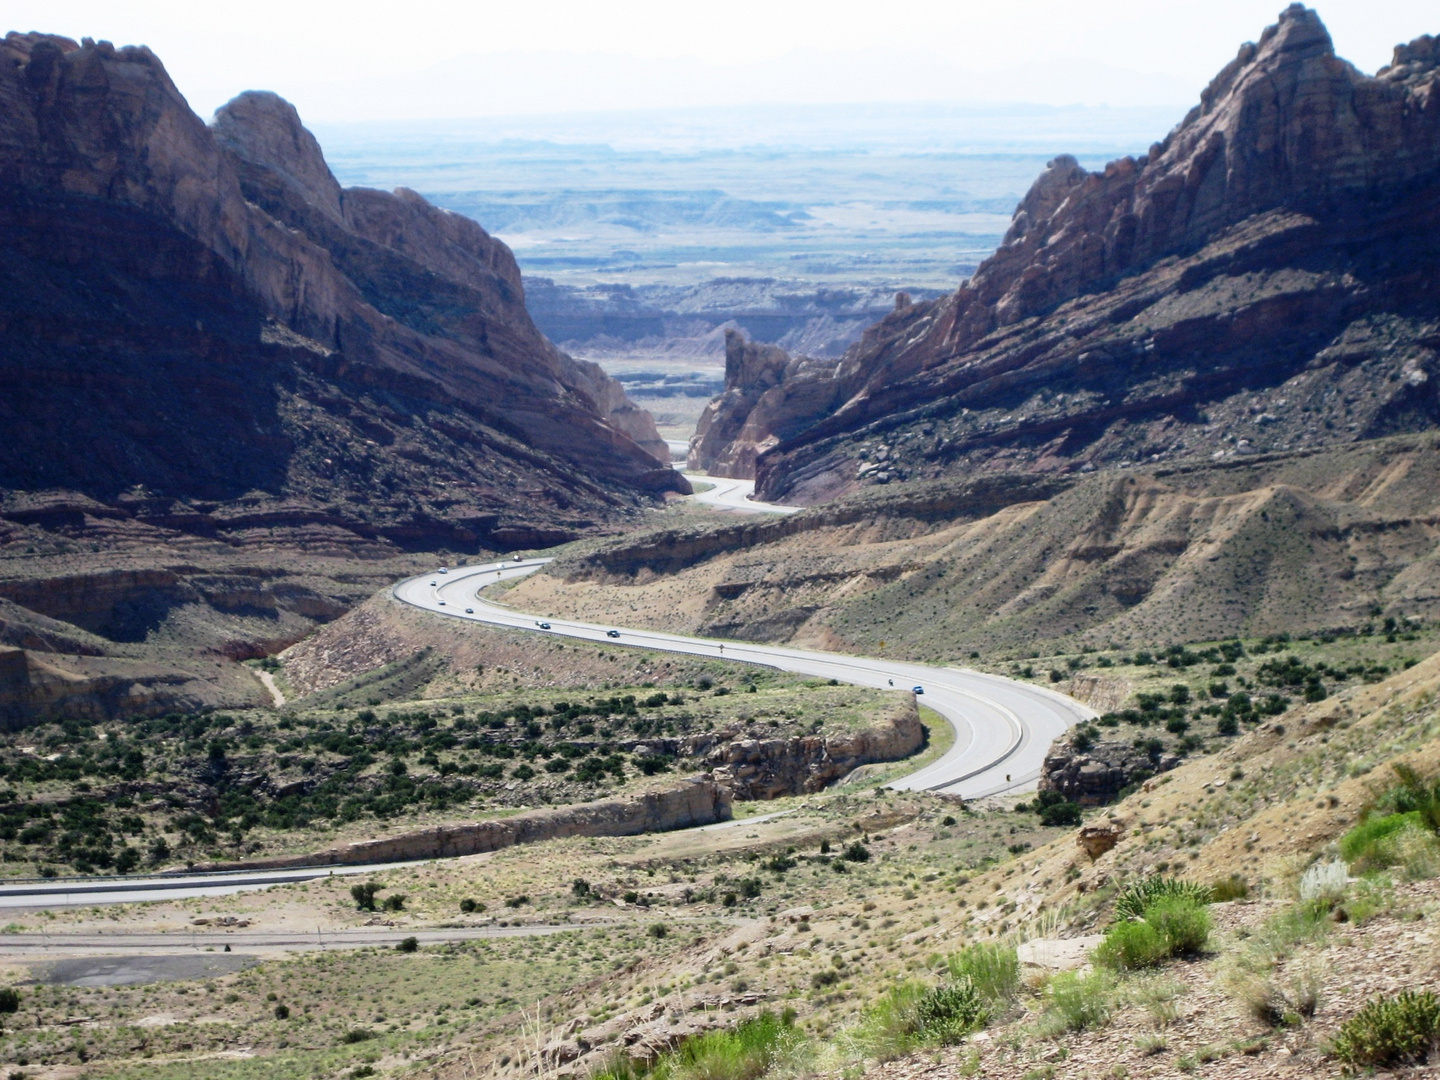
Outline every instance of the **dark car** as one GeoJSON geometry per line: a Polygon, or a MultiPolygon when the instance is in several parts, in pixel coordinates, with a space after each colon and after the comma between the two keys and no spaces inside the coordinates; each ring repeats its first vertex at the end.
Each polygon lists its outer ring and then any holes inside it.
{"type": "Polygon", "coordinates": [[[611,629],[606,632],[608,637],[613,638],[620,638],[620,632],[615,629],[611,629]]]}
{"type": "Polygon", "coordinates": [[[551,630],[551,624],[543,621],[536,624],[540,629],[547,630],[551,630]]]}
{"type": "Polygon", "coordinates": [[[474,614],[474,609],[469,607],[465,608],[465,613],[470,614],[474,614]]]}
{"type": "Polygon", "coordinates": [[[923,686],[917,685],[913,687],[913,693],[917,695],[924,695],[924,690],[923,686]]]}

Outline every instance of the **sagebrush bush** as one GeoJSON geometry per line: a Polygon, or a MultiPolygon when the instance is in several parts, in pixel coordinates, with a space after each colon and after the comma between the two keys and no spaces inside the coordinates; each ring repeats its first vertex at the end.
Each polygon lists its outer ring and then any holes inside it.
{"type": "Polygon", "coordinates": [[[1111,926],[1104,942],[1094,951],[1097,964],[1119,970],[1136,970],[1157,965],[1172,957],[1193,955],[1203,950],[1208,943],[1212,923],[1209,913],[1204,905],[1182,895],[1170,895],[1154,900],[1143,910],[1143,919],[1120,921],[1111,926]]]}
{"type": "Polygon", "coordinates": [[[1145,908],[1144,918],[1147,924],[1154,926],[1164,942],[1168,956],[1191,956],[1203,951],[1208,943],[1212,924],[1211,915],[1204,904],[1181,896],[1161,898],[1145,908]]]}
{"type": "Polygon", "coordinates": [[[1155,927],[1144,921],[1125,921],[1113,925],[1107,932],[1104,941],[1094,950],[1095,963],[1114,970],[1131,971],[1157,965],[1169,956],[1165,942],[1155,927]]]}
{"type": "Polygon", "coordinates": [[[1375,1068],[1424,1063],[1440,1041],[1440,999],[1432,992],[1416,992],[1407,990],[1389,998],[1371,1000],[1353,1017],[1342,1025],[1331,1047],[1333,1055],[1351,1067],[1375,1068]]]}
{"type": "Polygon", "coordinates": [[[1389,865],[1386,842],[1392,835],[1411,828],[1424,828],[1422,816],[1417,812],[1395,813],[1380,816],[1371,816],[1362,821],[1343,835],[1339,843],[1341,857],[1358,873],[1384,868],[1389,865]]]}
{"type": "Polygon", "coordinates": [[[1161,898],[1178,897],[1188,899],[1199,905],[1209,904],[1212,900],[1211,889],[1206,885],[1181,879],[1156,875],[1128,883],[1116,898],[1114,913],[1116,920],[1142,918],[1145,908],[1161,898]]]}
{"type": "Polygon", "coordinates": [[[1333,904],[1343,896],[1348,880],[1348,872],[1345,863],[1340,861],[1317,862],[1308,867],[1300,877],[1297,888],[1300,900],[1305,903],[1333,904]]]}

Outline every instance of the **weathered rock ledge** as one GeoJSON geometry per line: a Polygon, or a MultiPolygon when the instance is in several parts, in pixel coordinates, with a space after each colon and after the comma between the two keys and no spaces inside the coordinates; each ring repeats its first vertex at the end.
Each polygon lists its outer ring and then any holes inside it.
{"type": "Polygon", "coordinates": [[[883,724],[857,733],[828,737],[812,736],[793,739],[735,740],[714,749],[706,758],[716,782],[729,786],[737,800],[772,799],[785,795],[816,792],[865,764],[900,760],[921,749],[927,736],[919,719],[917,706],[913,698],[888,716],[883,724]]]}
{"type": "Polygon", "coordinates": [[[1172,753],[1155,754],[1124,742],[1098,742],[1083,752],[1076,749],[1066,734],[1053,743],[1043,763],[1039,783],[1039,791],[1054,791],[1083,806],[1097,806],[1115,801],[1124,789],[1177,766],[1181,759],[1172,753]]]}
{"type": "Polygon", "coordinates": [[[442,825],[403,834],[350,843],[311,853],[213,865],[198,869],[257,869],[317,865],[352,865],[462,856],[497,850],[511,846],[573,836],[627,836],[710,824],[731,819],[732,803],[730,789],[703,773],[669,788],[627,797],[525,812],[500,820],[442,825]]]}

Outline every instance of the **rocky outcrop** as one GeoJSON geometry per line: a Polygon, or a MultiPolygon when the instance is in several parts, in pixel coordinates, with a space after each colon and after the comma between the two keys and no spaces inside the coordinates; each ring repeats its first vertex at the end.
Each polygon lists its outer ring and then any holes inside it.
{"type": "Polygon", "coordinates": [[[407,545],[514,546],[576,535],[683,481],[630,436],[657,446],[654,430],[603,374],[558,352],[529,321],[517,266],[509,250],[472,221],[433,206],[414,193],[340,189],[293,108],[272,94],[246,93],[220,111],[211,129],[192,113],[150,50],[11,33],[0,47],[0,423],[0,488],[25,491],[67,490],[110,507],[139,492],[173,524],[213,533],[231,512],[386,536],[407,545]]]}
{"type": "Polygon", "coordinates": [[[315,865],[351,865],[472,855],[516,845],[574,836],[627,836],[710,824],[731,818],[731,797],[729,789],[706,775],[692,777],[680,785],[624,798],[526,812],[497,820],[447,825],[339,846],[308,854],[227,864],[223,868],[236,869],[315,865]]]}
{"type": "Polygon", "coordinates": [[[925,734],[913,696],[906,706],[886,717],[880,725],[856,733],[826,737],[815,736],[790,739],[742,739],[729,741],[711,751],[705,759],[717,783],[727,786],[738,800],[761,800],[817,792],[865,764],[902,760],[924,746],[925,734]]]}
{"type": "Polygon", "coordinates": [[[1068,734],[1056,740],[1043,762],[1039,783],[1039,791],[1054,791],[1083,806],[1097,806],[1114,802],[1124,790],[1135,787],[1151,777],[1175,768],[1182,759],[1169,752],[1151,752],[1123,742],[1097,742],[1084,751],[1076,750],[1068,734]]]}
{"type": "Polygon", "coordinates": [[[1302,448],[1433,426],[1440,417],[1432,373],[1440,343],[1440,281],[1415,271],[1440,255],[1440,75],[1434,38],[1397,48],[1393,64],[1370,78],[1337,57],[1318,15],[1296,3],[1218,75],[1183,122],[1145,155],[1116,161],[1093,174],[1065,156],[1054,160],[1017,209],[1004,243],[956,293],[939,301],[897,306],[836,363],[769,357],[763,369],[739,366],[711,420],[712,430],[734,433],[734,443],[704,446],[705,456],[743,468],[753,452],[758,492],[770,500],[817,501],[861,485],[980,470],[1072,471],[1124,463],[1302,448]]]}

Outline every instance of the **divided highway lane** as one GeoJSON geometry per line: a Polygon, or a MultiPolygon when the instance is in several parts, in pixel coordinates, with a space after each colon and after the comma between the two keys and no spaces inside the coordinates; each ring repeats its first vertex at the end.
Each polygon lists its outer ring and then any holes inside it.
{"type": "Polygon", "coordinates": [[[974,798],[1022,788],[1035,782],[1050,742],[1070,726],[1095,714],[1063,695],[1000,677],[957,668],[939,668],[813,651],[537,617],[485,600],[478,592],[486,586],[532,573],[550,560],[532,559],[448,570],[412,578],[397,585],[393,591],[399,600],[434,613],[485,624],[546,633],[592,642],[749,662],[805,675],[883,689],[923,686],[923,703],[942,715],[955,728],[955,745],[934,763],[891,783],[896,789],[941,791],[974,798]]]}

